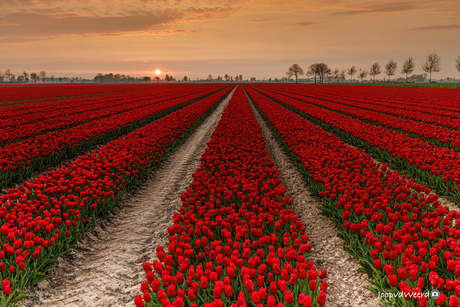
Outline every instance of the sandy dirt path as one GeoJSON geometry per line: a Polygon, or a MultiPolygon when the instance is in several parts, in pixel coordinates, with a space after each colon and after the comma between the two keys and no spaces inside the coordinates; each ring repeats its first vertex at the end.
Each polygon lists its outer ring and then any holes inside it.
{"type": "Polygon", "coordinates": [[[331,307],[365,306],[372,307],[381,305],[377,297],[371,292],[362,286],[372,286],[367,280],[367,275],[356,273],[360,266],[355,258],[343,250],[343,245],[347,243],[337,237],[338,230],[335,226],[327,217],[319,215],[320,211],[317,207],[321,204],[310,195],[307,184],[302,179],[300,174],[284,152],[266,124],[251,102],[251,106],[264,136],[268,151],[280,173],[279,177],[287,188],[286,194],[293,199],[294,210],[306,227],[306,233],[309,237],[309,241],[313,246],[313,257],[318,269],[328,269],[328,281],[330,286],[327,292],[327,301],[326,306],[331,307]]]}
{"type": "Polygon", "coordinates": [[[39,306],[55,307],[72,306],[96,307],[101,306],[134,306],[134,296],[141,294],[140,285],[145,279],[142,263],[156,259],[155,248],[159,245],[165,246],[168,237],[167,228],[173,225],[172,215],[177,212],[181,204],[180,196],[190,185],[193,179],[192,175],[200,165],[200,158],[233,93],[233,91],[196,130],[189,138],[170,155],[160,168],[153,172],[150,179],[133,195],[122,202],[117,208],[115,218],[102,220],[95,230],[88,232],[84,238],[79,241],[75,254],[68,257],[61,257],[54,268],[48,274],[54,278],[40,283],[33,290],[28,289],[29,296],[24,302],[26,307],[39,306]]]}

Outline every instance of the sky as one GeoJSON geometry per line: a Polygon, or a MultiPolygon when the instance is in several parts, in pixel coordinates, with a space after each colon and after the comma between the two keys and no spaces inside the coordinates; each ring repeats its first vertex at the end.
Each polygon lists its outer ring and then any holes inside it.
{"type": "MultiPolygon", "coordinates": [[[[381,1],[341,0],[284,1],[280,0],[60,0],[0,0],[0,70],[10,69],[17,74],[25,70],[29,72],[44,70],[48,75],[93,77],[98,73],[117,73],[135,76],[153,76],[156,69],[180,79],[185,75],[193,79],[228,74],[232,76],[242,74],[244,79],[255,77],[259,79],[282,78],[290,65],[296,62],[305,69],[312,63],[323,62],[334,68],[345,69],[353,65],[360,69],[369,68],[372,63],[379,62],[382,66],[390,60],[398,62],[398,72],[404,60],[412,55],[417,65],[415,73],[422,73],[420,67],[429,53],[437,52],[442,58],[442,71],[434,74],[433,78],[460,77],[460,73],[455,68],[455,59],[460,53],[460,0],[381,1]]],[[[399,72],[395,77],[403,76],[399,72]]]]}

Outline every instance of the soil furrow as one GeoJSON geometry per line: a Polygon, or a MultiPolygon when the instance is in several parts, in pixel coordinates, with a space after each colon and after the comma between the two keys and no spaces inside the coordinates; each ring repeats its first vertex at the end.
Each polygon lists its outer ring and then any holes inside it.
{"type": "Polygon", "coordinates": [[[173,225],[172,215],[177,212],[181,204],[180,196],[192,183],[192,175],[200,165],[200,158],[233,93],[233,91],[217,108],[196,130],[186,141],[173,152],[160,168],[153,172],[151,178],[133,195],[124,200],[116,209],[116,217],[103,220],[94,230],[87,233],[83,239],[79,241],[75,254],[60,258],[55,267],[48,273],[54,278],[39,283],[35,289],[26,291],[30,295],[24,302],[26,307],[39,306],[59,307],[64,306],[134,306],[134,297],[140,293],[140,284],[146,279],[141,263],[156,260],[155,249],[158,245],[166,246],[168,235],[167,228],[173,225]]]}
{"type": "Polygon", "coordinates": [[[250,98],[248,97],[252,108],[264,136],[268,152],[274,161],[276,168],[281,172],[279,177],[287,188],[286,195],[292,198],[295,212],[306,228],[306,233],[309,237],[309,241],[313,246],[313,259],[319,270],[328,269],[328,281],[330,286],[327,293],[327,301],[326,306],[344,307],[353,306],[381,306],[377,297],[363,286],[372,286],[367,280],[368,276],[356,272],[361,267],[356,259],[343,250],[343,245],[347,243],[337,237],[339,231],[327,217],[320,215],[319,202],[310,195],[307,184],[302,179],[301,175],[285,154],[265,122],[255,108],[250,98]]]}

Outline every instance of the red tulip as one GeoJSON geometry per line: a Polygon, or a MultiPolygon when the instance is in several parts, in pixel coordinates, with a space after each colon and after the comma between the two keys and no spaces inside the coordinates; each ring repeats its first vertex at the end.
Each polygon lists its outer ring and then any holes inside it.
{"type": "Polygon", "coordinates": [[[449,307],[458,307],[459,303],[459,301],[458,297],[457,297],[453,295],[451,295],[449,299],[449,307]]]}
{"type": "Polygon", "coordinates": [[[319,275],[320,279],[322,279],[322,280],[326,278],[327,276],[327,270],[325,269],[323,269],[319,275]]]}
{"type": "Polygon", "coordinates": [[[436,304],[439,306],[444,306],[446,299],[447,298],[446,295],[445,295],[441,293],[439,297],[436,300],[436,304]]]}
{"type": "Polygon", "coordinates": [[[188,289],[187,295],[189,300],[191,301],[195,301],[196,299],[196,295],[194,290],[192,289],[188,289]]]}
{"type": "Polygon", "coordinates": [[[138,295],[140,296],[136,296],[134,301],[136,306],[139,307],[144,307],[144,300],[143,302],[142,296],[138,295]]]}
{"type": "Polygon", "coordinates": [[[324,306],[326,301],[326,293],[324,291],[320,291],[317,301],[318,305],[320,306],[324,306]]]}
{"type": "Polygon", "coordinates": [[[228,297],[232,297],[233,295],[233,290],[231,285],[226,285],[224,288],[225,296],[228,297]]]}
{"type": "Polygon", "coordinates": [[[275,282],[272,282],[270,285],[270,293],[275,294],[277,291],[277,287],[275,282]]]}
{"type": "Polygon", "coordinates": [[[326,280],[322,281],[320,288],[322,291],[327,292],[328,286],[328,284],[326,280]]]}
{"type": "Polygon", "coordinates": [[[253,302],[253,303],[258,304],[260,303],[260,297],[258,292],[254,292],[251,294],[251,298],[253,302]]]}
{"type": "Polygon", "coordinates": [[[244,286],[246,290],[247,291],[251,293],[254,291],[254,286],[255,288],[254,282],[251,280],[247,280],[245,281],[244,282],[244,286]]]}
{"type": "Polygon", "coordinates": [[[200,287],[203,289],[207,289],[208,287],[208,281],[206,277],[201,277],[200,282],[200,287]]]}
{"type": "Polygon", "coordinates": [[[151,297],[149,291],[144,291],[143,298],[145,302],[149,302],[151,301],[151,297]]]}
{"type": "Polygon", "coordinates": [[[284,292],[284,299],[288,305],[289,304],[290,304],[294,302],[294,299],[291,292],[292,291],[286,290],[284,292]]]}
{"type": "Polygon", "coordinates": [[[388,276],[389,281],[389,285],[392,287],[396,287],[398,284],[398,279],[396,275],[393,274],[388,276]]]}

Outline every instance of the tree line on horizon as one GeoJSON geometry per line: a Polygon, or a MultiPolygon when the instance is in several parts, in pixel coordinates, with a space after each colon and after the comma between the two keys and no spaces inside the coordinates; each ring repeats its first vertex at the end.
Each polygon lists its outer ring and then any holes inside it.
{"type": "MultiPolygon", "coordinates": [[[[177,79],[167,73],[162,80],[158,75],[153,78],[146,76],[139,78],[131,77],[128,75],[125,79],[124,75],[115,74],[115,75],[111,73],[103,75],[102,73],[98,73],[94,78],[94,82],[105,83],[112,83],[130,81],[128,80],[137,81],[143,81],[147,82],[154,81],[168,81],[166,82],[175,81],[179,81],[186,82],[193,80],[185,75],[182,79],[177,79]]],[[[221,82],[225,80],[227,82],[239,82],[243,81],[243,75],[236,75],[235,78],[225,73],[224,77],[220,76],[220,75],[215,78],[210,73],[206,79],[200,79],[200,81],[210,81],[210,82],[214,81],[221,82]]]]}
{"type": "MultiPolygon", "coordinates": [[[[95,83],[121,83],[140,82],[145,81],[143,82],[148,82],[152,81],[152,78],[148,76],[140,77],[134,77],[129,75],[119,74],[115,74],[111,73],[107,74],[98,73],[93,79],[95,83]]],[[[165,77],[166,81],[173,81],[173,78],[167,75],[165,77]]],[[[154,80],[160,80],[157,76],[154,80]]]]}
{"type": "Polygon", "coordinates": [[[9,80],[10,83],[14,82],[19,83],[28,83],[31,79],[34,83],[41,82],[45,83],[47,79],[53,83],[57,81],[62,82],[70,82],[81,81],[84,79],[81,77],[56,77],[53,75],[48,76],[45,71],[41,71],[38,73],[33,72],[29,74],[25,71],[22,73],[17,75],[13,73],[13,71],[9,69],[4,70],[6,71],[0,71],[0,82],[3,82],[5,78],[9,80]]]}
{"type": "MultiPolygon", "coordinates": [[[[31,79],[34,83],[41,82],[45,83],[47,80],[53,82],[57,81],[64,82],[82,81],[84,79],[80,77],[54,77],[54,75],[48,76],[44,70],[37,73],[34,72],[30,74],[25,71],[17,76],[9,68],[4,71],[0,71],[0,82],[3,82],[5,78],[9,80],[9,82],[28,83],[31,79]]],[[[186,81],[184,82],[192,81],[192,79],[186,76],[179,80],[168,74],[162,79],[158,76],[153,77],[148,76],[140,77],[134,77],[129,75],[108,73],[108,74],[97,73],[93,80],[96,83],[119,83],[140,82],[163,81],[186,81]]],[[[214,78],[210,73],[206,79],[201,79],[198,81],[216,81],[220,82],[224,81],[231,82],[243,82],[243,75],[236,75],[235,77],[225,74],[224,77],[220,76],[214,78]]]]}
{"type": "MultiPolygon", "coordinates": [[[[38,73],[34,72],[30,74],[25,71],[17,76],[9,69],[4,70],[6,71],[0,71],[0,81],[3,81],[4,78],[6,78],[11,82],[29,82],[27,81],[32,80],[35,82],[39,81],[40,79],[45,80],[47,74],[45,71],[41,71],[38,73]]],[[[51,75],[50,78],[55,79],[53,75],[51,75]]]]}
{"type": "MultiPolygon", "coordinates": [[[[297,64],[293,64],[286,73],[287,79],[294,77],[297,84],[299,76],[305,75],[314,77],[316,83],[318,78],[320,83],[324,83],[324,77],[332,77],[339,79],[345,80],[348,74],[351,78],[352,83],[354,80],[354,76],[358,73],[358,79],[363,80],[370,74],[374,83],[376,76],[382,73],[382,68],[378,62],[374,62],[369,69],[357,69],[354,65],[347,69],[339,70],[338,68],[331,70],[326,63],[317,63],[311,64],[305,73],[301,66],[297,64]]],[[[0,82],[3,82],[5,78],[12,82],[28,83],[30,79],[36,83],[41,80],[44,84],[47,79],[54,83],[55,81],[66,82],[83,81],[82,77],[54,77],[54,75],[47,76],[45,70],[38,73],[33,72],[29,74],[25,71],[17,76],[8,68],[4,71],[0,71],[0,82]]],[[[181,79],[177,80],[172,76],[166,74],[163,80],[158,76],[152,78],[148,76],[140,77],[133,77],[129,75],[111,73],[107,74],[98,73],[94,78],[94,82],[105,83],[131,82],[172,81],[192,81],[190,77],[185,76],[181,79]]],[[[431,53],[427,57],[425,62],[421,64],[421,69],[426,75],[412,75],[417,79],[424,79],[429,73],[429,82],[431,83],[432,73],[441,72],[441,57],[436,53],[431,53]]],[[[243,75],[231,76],[225,73],[224,77],[219,76],[215,79],[210,73],[206,79],[200,79],[200,81],[235,82],[243,82],[243,75]]],[[[412,56],[404,61],[400,72],[405,75],[406,83],[408,80],[408,75],[414,72],[416,64],[412,56]]],[[[388,77],[388,83],[392,76],[396,74],[397,70],[397,63],[391,59],[384,67],[383,71],[388,77]]],[[[456,69],[460,72],[460,54],[455,60],[456,69]]],[[[257,81],[254,77],[249,81],[257,81]]],[[[273,80],[269,77],[269,81],[273,80]]]]}
{"type": "MultiPolygon", "coordinates": [[[[319,83],[324,83],[324,77],[330,76],[339,79],[345,80],[347,74],[351,77],[351,82],[353,82],[353,78],[356,73],[358,73],[358,79],[363,80],[369,75],[373,77],[373,82],[375,82],[375,77],[383,72],[380,63],[376,62],[371,65],[369,71],[366,69],[358,69],[354,66],[340,71],[338,68],[331,70],[326,63],[317,63],[311,64],[305,73],[303,69],[299,64],[293,64],[286,73],[285,73],[288,79],[295,77],[295,82],[298,83],[298,78],[302,75],[314,77],[316,83],[319,77],[319,83]]],[[[430,53],[427,57],[425,62],[421,64],[421,69],[425,74],[429,74],[429,82],[431,82],[432,73],[439,72],[441,71],[441,57],[436,53],[430,53]]],[[[412,56],[404,61],[400,72],[405,75],[406,83],[408,79],[408,75],[414,72],[416,64],[412,56]]],[[[390,60],[384,67],[383,71],[388,77],[388,81],[390,81],[392,76],[396,74],[397,70],[397,62],[390,60]]],[[[456,69],[460,72],[460,54],[455,60],[456,69]]]]}

